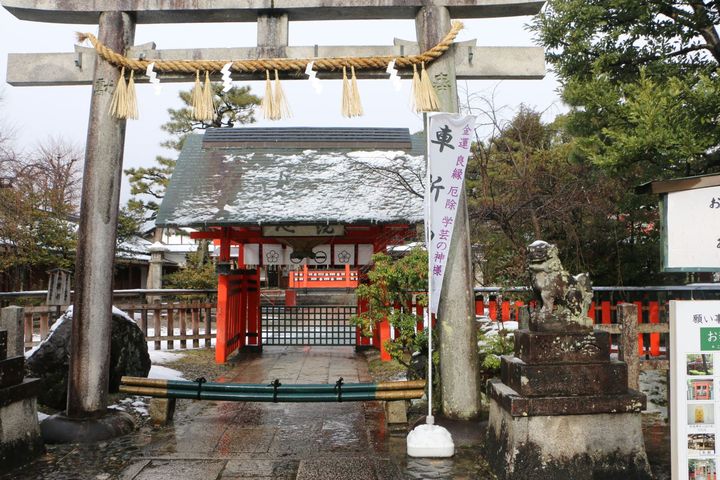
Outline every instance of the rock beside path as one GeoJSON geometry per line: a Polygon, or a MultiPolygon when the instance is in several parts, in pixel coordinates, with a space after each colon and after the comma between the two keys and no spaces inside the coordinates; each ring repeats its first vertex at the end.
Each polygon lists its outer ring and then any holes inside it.
{"type": "MultiPolygon", "coordinates": [[[[29,376],[42,379],[44,385],[37,402],[59,410],[64,410],[66,406],[68,373],[70,352],[70,342],[72,322],[72,309],[70,309],[54,323],[50,336],[37,347],[26,354],[26,368],[29,376]]],[[[120,380],[123,375],[147,377],[151,366],[151,362],[145,337],[139,326],[122,311],[113,308],[110,357],[109,388],[110,393],[118,391],[120,380]]]]}

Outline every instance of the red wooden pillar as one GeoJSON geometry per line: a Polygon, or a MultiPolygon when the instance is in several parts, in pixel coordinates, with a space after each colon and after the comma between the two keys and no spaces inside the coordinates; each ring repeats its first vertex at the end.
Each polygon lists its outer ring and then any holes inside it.
{"type": "Polygon", "coordinates": [[[596,306],[594,301],[592,302],[591,302],[589,310],[587,314],[589,318],[591,318],[593,324],[597,324],[596,313],[596,306]]]}
{"type": "Polygon", "coordinates": [[[602,301],[601,304],[601,323],[606,324],[608,324],[612,323],[611,320],[611,305],[609,301],[602,301]]]}
{"type": "MultiPolygon", "coordinates": [[[[641,301],[632,302],[636,305],[637,310],[637,314],[638,324],[642,324],[643,318],[643,306],[641,301]]],[[[644,336],[641,332],[638,336],[638,355],[642,356],[644,353],[644,336]]]]}
{"type": "MultiPolygon", "coordinates": [[[[650,354],[653,356],[660,356],[660,333],[651,333],[650,336],[650,354]]],[[[659,323],[659,302],[653,301],[649,303],[649,319],[650,323],[659,323]]]]}
{"type": "Polygon", "coordinates": [[[351,268],[350,269],[350,264],[346,264],[345,266],[344,281],[342,282],[343,288],[350,288],[353,286],[351,280],[351,276],[350,272],[351,268]]]}
{"type": "Polygon", "coordinates": [[[489,316],[492,321],[496,321],[498,320],[497,315],[497,302],[496,300],[492,300],[489,304],[489,316]]]}
{"type": "Polygon", "coordinates": [[[510,302],[506,300],[505,299],[502,303],[501,308],[501,322],[505,322],[510,320],[510,302]]]}
{"type": "Polygon", "coordinates": [[[391,339],[390,332],[390,325],[388,319],[384,319],[378,324],[379,341],[378,345],[380,349],[380,353],[381,361],[391,361],[391,356],[387,351],[385,347],[385,342],[391,339]]]}
{"type": "MultiPolygon", "coordinates": [[[[218,275],[218,286],[216,330],[216,347],[215,349],[216,363],[224,364],[228,357],[227,344],[231,314],[230,305],[230,288],[229,275],[218,275]]],[[[228,237],[229,229],[224,229],[220,243],[219,262],[229,262],[230,258],[230,241],[228,237]]]]}
{"type": "Polygon", "coordinates": [[[218,289],[216,318],[216,342],[215,351],[216,363],[220,364],[225,363],[227,356],[226,343],[227,345],[227,327],[229,319],[229,302],[228,293],[229,279],[227,275],[220,275],[218,278],[218,289]]]}
{"type": "Polygon", "coordinates": [[[295,290],[288,289],[286,290],[285,291],[285,306],[296,306],[297,304],[297,294],[295,290]]]}
{"type": "Polygon", "coordinates": [[[484,302],[482,298],[480,299],[476,299],[475,302],[475,315],[480,316],[484,315],[484,302]]]}

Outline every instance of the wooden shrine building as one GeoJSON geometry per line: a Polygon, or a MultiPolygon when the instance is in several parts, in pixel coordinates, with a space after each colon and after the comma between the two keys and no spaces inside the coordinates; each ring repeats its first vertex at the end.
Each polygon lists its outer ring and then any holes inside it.
{"type": "Polygon", "coordinates": [[[414,237],[416,225],[423,220],[422,182],[425,169],[423,136],[410,136],[408,129],[344,128],[223,128],[207,130],[204,135],[192,135],[187,138],[159,211],[156,224],[161,227],[191,227],[197,229],[192,237],[214,240],[219,246],[216,360],[223,363],[232,352],[245,346],[262,346],[260,307],[260,272],[288,273],[288,287],[305,288],[311,285],[346,288],[357,286],[362,267],[370,263],[372,254],[414,237]]]}

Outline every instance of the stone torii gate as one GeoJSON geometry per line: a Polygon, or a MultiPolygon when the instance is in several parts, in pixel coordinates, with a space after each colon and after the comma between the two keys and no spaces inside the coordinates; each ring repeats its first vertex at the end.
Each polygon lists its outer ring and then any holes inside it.
{"type": "MultiPolygon", "coordinates": [[[[44,0],[0,0],[2,5],[20,20],[58,23],[99,24],[98,39],[113,50],[134,58],[218,60],[360,56],[402,56],[422,52],[438,43],[450,29],[451,18],[482,18],[530,15],[538,13],[544,2],[535,0],[407,0],[226,0],[113,0],[48,2],[44,0]],[[352,20],[381,19],[415,19],[418,43],[396,41],[393,47],[348,47],[288,46],[289,20],[352,20]],[[246,22],[257,21],[257,48],[155,50],[153,45],[133,46],[136,24],[222,22],[246,22]]],[[[78,242],[71,361],[66,415],[69,420],[96,418],[105,413],[107,404],[112,276],[126,122],[108,115],[112,94],[120,74],[117,68],[98,58],[92,49],[78,47],[71,53],[9,54],[7,80],[13,86],[93,85],[83,181],[79,235],[84,241],[78,242]]],[[[463,195],[459,208],[440,310],[442,344],[440,352],[441,361],[443,414],[464,419],[475,417],[479,409],[472,282],[467,211],[463,195]]],[[[429,66],[428,71],[440,99],[441,111],[458,112],[456,79],[541,79],[545,75],[543,50],[539,47],[479,47],[471,41],[453,45],[448,52],[429,66]]],[[[160,74],[162,82],[193,82],[194,75],[160,74]]],[[[386,72],[359,70],[358,78],[389,78],[386,72]]],[[[260,74],[234,73],[233,80],[264,80],[260,74]]],[[[343,72],[319,72],[318,78],[340,79],[343,72]]],[[[302,75],[286,75],[287,79],[307,78],[302,75]]],[[[400,75],[408,79],[413,72],[401,71],[400,75]]],[[[138,75],[136,82],[148,81],[144,75],[138,75]]]]}

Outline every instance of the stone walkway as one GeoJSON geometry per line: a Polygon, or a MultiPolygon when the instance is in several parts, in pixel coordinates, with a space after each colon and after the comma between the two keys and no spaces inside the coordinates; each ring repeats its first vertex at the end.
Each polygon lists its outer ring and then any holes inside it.
{"type": "MultiPolygon", "coordinates": [[[[316,403],[241,403],[204,401],[191,403],[176,419],[174,426],[165,428],[143,449],[142,456],[119,476],[124,480],[233,479],[333,479],[362,480],[407,478],[401,471],[405,437],[391,439],[385,425],[381,402],[316,403]]],[[[268,384],[277,377],[282,383],[335,383],[340,376],[347,382],[370,382],[365,358],[355,353],[351,347],[266,347],[261,354],[245,354],[231,373],[220,381],[268,384]]]]}

